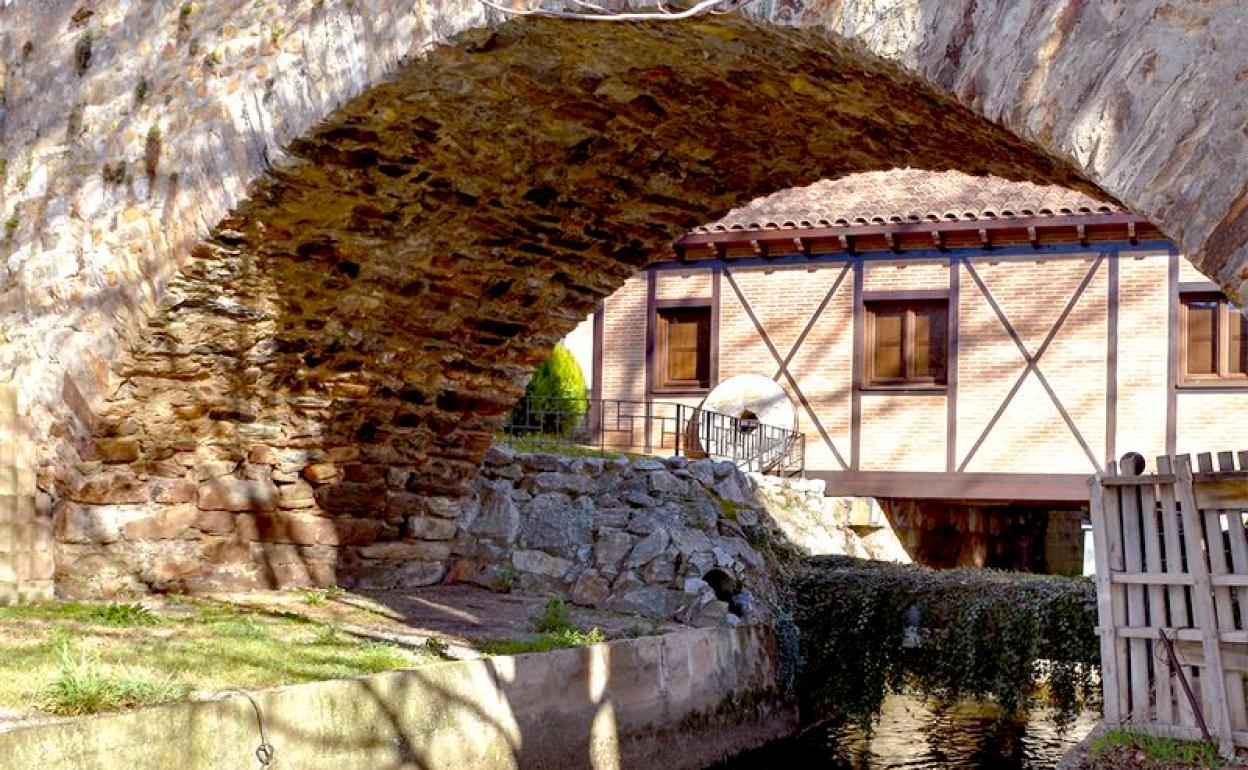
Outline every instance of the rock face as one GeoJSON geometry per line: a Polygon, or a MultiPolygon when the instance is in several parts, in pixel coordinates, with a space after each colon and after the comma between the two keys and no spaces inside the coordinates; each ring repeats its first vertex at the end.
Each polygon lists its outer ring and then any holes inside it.
{"type": "MultiPolygon", "coordinates": [[[[774,0],[754,4],[760,24],[733,17],[651,25],[576,24],[531,20],[475,32],[419,57],[430,45],[487,22],[484,4],[369,0],[348,3],[282,0],[281,7],[206,0],[188,5],[102,1],[0,3],[0,305],[6,312],[0,376],[18,395],[12,437],[39,470],[39,500],[26,518],[42,533],[60,505],[159,505],[158,479],[200,484],[219,478],[290,485],[301,475],[318,489],[311,515],[330,510],[353,540],[387,535],[407,513],[369,506],[381,492],[464,497],[490,434],[532,368],[560,336],[683,228],[714,218],[751,197],[830,176],[896,165],[962,169],[1087,187],[1081,173],[1161,225],[1210,273],[1235,290],[1245,279],[1248,80],[1242,4],[1143,2],[1113,5],[1042,0],[774,0]],[[828,37],[830,29],[904,65],[889,64],[828,37]]],[[[551,477],[544,492],[580,494],[551,477]]],[[[284,571],[289,560],[277,554],[265,572],[284,571]]]]}
{"type": "Polygon", "coordinates": [[[810,554],[846,554],[864,558],[905,559],[904,551],[886,528],[862,538],[849,521],[851,501],[825,497],[822,483],[740,473],[729,463],[648,458],[628,459],[571,458],[545,454],[517,456],[493,448],[475,484],[478,514],[456,541],[457,559],[450,579],[500,588],[499,574],[507,576],[505,583],[564,597],[574,603],[708,624],[735,622],[737,617],[712,586],[723,581],[767,601],[775,598],[775,589],[764,560],[751,543],[766,530],[810,554]],[[564,490],[574,487],[581,492],[531,493],[550,475],[559,475],[564,490]],[[651,490],[643,503],[621,503],[621,491],[634,488],[651,490]]]}

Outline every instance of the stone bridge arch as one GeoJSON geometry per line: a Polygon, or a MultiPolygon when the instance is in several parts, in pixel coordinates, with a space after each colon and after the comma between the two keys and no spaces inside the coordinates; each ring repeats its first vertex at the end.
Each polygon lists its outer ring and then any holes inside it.
{"type": "Polygon", "coordinates": [[[1220,44],[1235,11],[1214,2],[1192,10],[968,3],[961,17],[931,3],[889,2],[870,12],[850,2],[822,10],[767,5],[756,13],[806,30],[736,18],[629,26],[529,20],[473,32],[395,70],[431,40],[485,22],[476,6],[412,7],[382,2],[294,5],[289,29],[249,10],[231,17],[213,2],[142,10],[108,3],[0,9],[16,22],[1,37],[8,277],[4,361],[17,403],[11,432],[34,440],[21,454],[40,465],[38,496],[29,473],[14,472],[11,492],[24,501],[16,582],[46,586],[53,518],[63,583],[193,588],[386,577],[420,583],[443,561],[461,498],[499,418],[550,345],[681,230],[758,194],[845,173],[895,165],[959,169],[1089,188],[1091,178],[1166,228],[1233,288],[1241,255],[1242,171],[1225,167],[1244,141],[1234,62],[1202,63],[1200,45],[1220,44]],[[905,65],[882,60],[817,28],[832,28],[905,65]],[[39,76],[41,56],[65,58],[39,76]],[[1188,37],[1150,49],[1177,28],[1188,37]]]}

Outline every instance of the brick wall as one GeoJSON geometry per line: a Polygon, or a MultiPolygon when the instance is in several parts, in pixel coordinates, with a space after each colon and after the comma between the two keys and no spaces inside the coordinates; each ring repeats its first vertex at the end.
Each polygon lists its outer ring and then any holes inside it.
{"type": "MultiPolygon", "coordinates": [[[[1111,259],[1104,259],[1094,271],[1095,254],[1040,258],[975,255],[968,261],[1031,354],[1038,350],[1084,280],[1087,286],[1046,348],[1038,367],[1082,439],[1082,446],[1035,372],[1030,373],[964,468],[968,472],[1037,473],[1088,473],[1111,456],[1107,439],[1108,329],[1111,259]]],[[[1168,256],[1160,251],[1124,251],[1118,261],[1119,310],[1115,456],[1133,450],[1152,457],[1165,451],[1167,366],[1168,256]]],[[[774,376],[780,368],[755,324],[760,324],[780,357],[784,359],[843,270],[845,261],[830,261],[794,266],[736,266],[722,279],[720,295],[719,380],[746,373],[774,376]]],[[[787,367],[798,388],[782,376],[778,379],[798,409],[798,428],[807,434],[807,467],[812,470],[843,470],[819,429],[820,425],[847,464],[850,460],[853,332],[853,271],[847,273],[787,367]],[[811,409],[803,407],[797,389],[811,409]]],[[[961,466],[1026,368],[1025,359],[967,267],[960,265],[956,465],[961,466]]],[[[945,471],[947,456],[947,395],[867,392],[861,398],[860,469],[865,470],[945,471]]],[[[644,387],[646,279],[638,276],[607,302],[604,381],[606,397],[641,398],[644,387]]],[[[1248,394],[1188,392],[1177,394],[1179,451],[1207,451],[1236,446],[1236,437],[1248,431],[1248,394]]],[[[865,260],[863,270],[864,291],[939,289],[949,286],[948,260],[865,260]]],[[[657,270],[656,296],[671,299],[712,296],[711,269],[657,270]]],[[[1201,280],[1200,274],[1182,259],[1180,280],[1201,280]]],[[[698,403],[697,396],[661,400],[698,403]]]]}
{"type": "MultiPolygon", "coordinates": [[[[810,407],[807,412],[791,382],[783,376],[778,380],[798,408],[798,429],[806,434],[807,468],[842,469],[830,446],[834,446],[847,463],[849,459],[850,429],[850,399],[852,383],[852,274],[847,273],[787,368],[810,407]]],[[[843,262],[780,269],[740,268],[732,270],[733,279],[782,360],[786,357],[842,272],[843,262]]],[[[720,329],[720,380],[741,374],[775,375],[780,367],[764,343],[740,299],[725,279],[721,288],[720,329]]]]}
{"type": "Polygon", "coordinates": [[[647,281],[644,273],[630,279],[618,290],[604,301],[603,347],[602,356],[602,399],[644,400],[645,395],[645,354],[647,327],[646,311],[647,301],[647,281]]]}

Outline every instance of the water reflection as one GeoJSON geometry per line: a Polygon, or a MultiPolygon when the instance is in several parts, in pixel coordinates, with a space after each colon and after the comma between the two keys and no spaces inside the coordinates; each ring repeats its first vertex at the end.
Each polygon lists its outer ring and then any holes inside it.
{"type": "Polygon", "coordinates": [[[1051,770],[1068,749],[1084,737],[1096,723],[1099,715],[1086,713],[1064,731],[1058,731],[1049,712],[1037,711],[1027,723],[1003,721],[982,709],[962,707],[936,714],[915,697],[894,695],[886,701],[879,725],[869,739],[855,728],[821,725],[793,738],[778,741],[715,766],[712,770],[770,770],[774,768],[849,770],[1051,770]]]}

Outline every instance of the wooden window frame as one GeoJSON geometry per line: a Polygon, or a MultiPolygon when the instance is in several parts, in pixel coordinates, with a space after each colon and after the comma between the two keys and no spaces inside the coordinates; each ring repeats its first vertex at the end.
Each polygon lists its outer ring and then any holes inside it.
{"type": "Polygon", "coordinates": [[[712,389],[717,379],[715,350],[718,344],[718,333],[716,313],[712,299],[694,298],[696,299],[654,300],[650,325],[654,355],[651,366],[652,380],[651,393],[669,395],[704,395],[712,389]],[[667,357],[664,312],[671,310],[702,310],[707,313],[710,330],[708,341],[707,360],[707,384],[703,386],[693,381],[666,381],[667,357]]]}
{"type": "Polygon", "coordinates": [[[910,291],[863,292],[864,349],[861,391],[947,393],[950,362],[955,353],[953,347],[955,338],[949,306],[948,290],[918,290],[910,291]],[[945,364],[940,377],[916,377],[912,374],[914,366],[914,332],[913,311],[916,306],[942,306],[945,322],[945,364]],[[876,308],[881,305],[907,306],[903,323],[902,362],[906,374],[899,378],[878,378],[874,375],[875,361],[876,308]]]}
{"type": "Polygon", "coordinates": [[[1229,373],[1229,362],[1230,319],[1233,306],[1221,291],[1203,290],[1181,290],[1178,297],[1179,324],[1178,337],[1178,385],[1191,388],[1234,386],[1248,388],[1248,373],[1229,373]],[[1216,324],[1214,332],[1216,339],[1217,351],[1215,359],[1215,372],[1210,374],[1192,374],[1188,372],[1188,351],[1189,331],[1188,302],[1198,300],[1217,302],[1216,324]]]}

